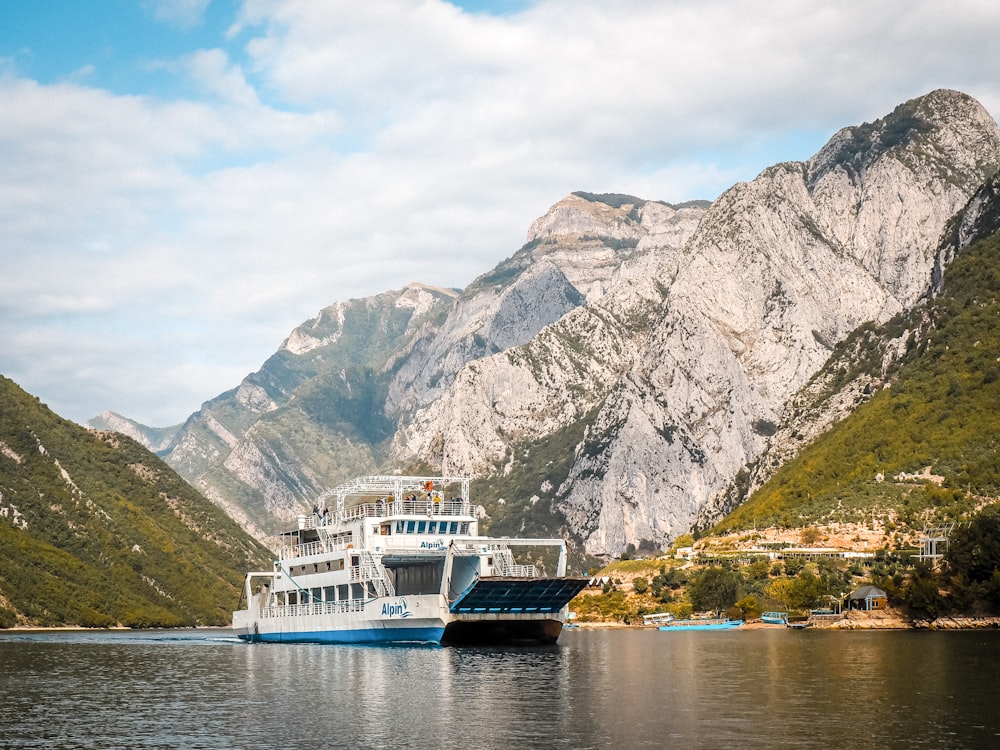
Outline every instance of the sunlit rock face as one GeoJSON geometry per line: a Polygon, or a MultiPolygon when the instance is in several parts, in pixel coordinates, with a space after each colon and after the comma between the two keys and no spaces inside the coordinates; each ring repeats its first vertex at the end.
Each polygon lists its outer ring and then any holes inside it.
{"type": "Polygon", "coordinates": [[[781,435],[791,398],[825,362],[833,347],[864,322],[882,322],[913,305],[932,288],[954,250],[940,243],[945,226],[1000,164],[1000,137],[996,124],[975,100],[943,89],[906,103],[876,123],[844,128],[809,161],[775,164],[752,181],[735,185],[714,202],[675,206],[625,195],[576,193],[565,197],[530,225],[525,246],[460,292],[416,284],[369,298],[336,303],[292,332],[280,350],[237,388],[208,402],[179,429],[162,455],[186,477],[225,507],[241,506],[253,521],[271,529],[312,503],[317,493],[353,475],[420,465],[479,477],[520,470],[524,448],[576,424],[584,438],[565,447],[572,468],[544,480],[552,504],[591,555],[616,555],[645,539],[662,545],[681,532],[781,435]]]}
{"type": "MultiPolygon", "coordinates": [[[[842,130],[809,162],[776,164],[751,182],[735,185],[711,206],[687,240],[659,245],[656,238],[673,236],[658,226],[677,217],[669,211],[646,223],[635,256],[622,261],[604,292],[541,330],[530,342],[471,361],[455,374],[452,384],[397,433],[397,450],[418,452],[432,449],[451,472],[484,472],[511,460],[511,446],[543,436],[597,408],[598,413],[558,494],[558,507],[592,554],[613,555],[645,538],[661,543],[687,529],[695,513],[761,453],[779,423],[786,402],[826,360],[834,344],[866,321],[883,322],[914,303],[931,288],[944,226],[1000,162],[1000,136],[993,120],[973,99],[954,92],[938,91],[905,104],[877,123],[842,130]]],[[[620,238],[625,224],[605,209],[588,218],[574,200],[557,206],[531,227],[535,237],[590,231],[599,223],[620,238]]]]}

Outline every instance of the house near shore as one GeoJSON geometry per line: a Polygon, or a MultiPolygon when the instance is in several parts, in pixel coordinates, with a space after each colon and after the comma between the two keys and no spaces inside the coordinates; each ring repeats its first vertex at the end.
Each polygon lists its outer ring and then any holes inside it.
{"type": "Polygon", "coordinates": [[[887,593],[874,585],[865,585],[856,589],[847,596],[846,608],[856,610],[873,611],[885,609],[887,605],[887,593]]]}

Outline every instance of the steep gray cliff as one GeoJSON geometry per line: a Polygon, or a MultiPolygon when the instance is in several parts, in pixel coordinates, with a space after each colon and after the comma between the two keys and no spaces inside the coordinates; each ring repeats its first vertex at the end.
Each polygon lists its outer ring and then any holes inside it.
{"type": "Polygon", "coordinates": [[[207,402],[178,429],[169,445],[159,452],[176,471],[261,539],[282,529],[324,490],[357,473],[375,471],[382,463],[394,426],[383,411],[387,387],[386,362],[421,332],[439,325],[456,297],[457,292],[415,284],[366,299],[335,303],[292,331],[279,350],[236,388],[207,402]]]}
{"type": "Polygon", "coordinates": [[[417,436],[409,452],[404,446],[409,440],[407,427],[415,411],[446,395],[464,365],[526,344],[548,326],[584,304],[601,299],[616,282],[624,265],[640,263],[647,254],[650,240],[655,238],[660,246],[679,248],[695,230],[708,204],[699,204],[677,208],[628,196],[575,193],[558,202],[529,228],[526,245],[516,254],[473,282],[457,301],[443,325],[414,339],[411,348],[401,352],[389,366],[397,368],[388,392],[387,413],[400,420],[399,455],[417,458],[428,448],[417,436]]]}
{"type": "Polygon", "coordinates": [[[993,120],[973,99],[955,92],[939,91],[906,103],[878,122],[841,131],[810,162],[777,164],[749,183],[736,185],[716,201],[682,249],[667,246],[642,258],[643,273],[629,274],[627,262],[605,295],[552,324],[528,344],[466,364],[449,390],[424,409],[397,436],[396,450],[437,448],[448,471],[481,473],[509,463],[518,444],[539,439],[599,406],[571,471],[552,498],[590,554],[612,555],[645,538],[660,543],[687,529],[696,513],[760,455],[781,422],[785,404],[830,355],[833,345],[866,321],[882,322],[909,306],[931,288],[943,227],[1000,162],[1000,135],[993,120]]]}
{"type": "MultiPolygon", "coordinates": [[[[523,474],[535,446],[572,458],[541,478],[531,496],[592,555],[618,555],[630,544],[664,544],[734,496],[733,483],[746,485],[752,468],[783,460],[776,441],[794,433],[802,411],[801,390],[851,332],[909,309],[933,288],[956,249],[940,240],[949,221],[1000,164],[1000,131],[981,105],[961,93],[939,90],[905,103],[877,122],[842,129],[810,161],[778,164],[729,190],[713,204],[674,206],[623,195],[578,193],[565,197],[531,225],[525,246],[460,293],[418,286],[332,306],[293,332],[277,354],[233,391],[211,400],[179,430],[164,456],[180,473],[246,523],[272,530],[310,503],[318,492],[353,474],[421,465],[498,479],[523,474]]],[[[815,430],[855,402],[858,394],[846,392],[809,420],[815,430]]],[[[785,454],[806,438],[781,442],[785,454]]],[[[973,232],[970,219],[952,232],[973,232]]]]}
{"type": "MultiPolygon", "coordinates": [[[[641,256],[640,243],[654,229],[678,244],[691,235],[705,207],[700,204],[679,209],[626,196],[595,196],[569,195],[534,225],[523,249],[461,293],[415,284],[367,299],[336,303],[292,331],[277,353],[233,390],[216,397],[155,445],[158,451],[183,476],[261,539],[281,529],[326,489],[353,475],[436,463],[432,445],[407,454],[390,449],[398,426],[410,425],[416,411],[447,395],[465,364],[529,343],[544,327],[603,294],[626,259],[641,256]]],[[[102,418],[102,426],[122,429],[150,445],[155,433],[126,419],[102,418]]]]}

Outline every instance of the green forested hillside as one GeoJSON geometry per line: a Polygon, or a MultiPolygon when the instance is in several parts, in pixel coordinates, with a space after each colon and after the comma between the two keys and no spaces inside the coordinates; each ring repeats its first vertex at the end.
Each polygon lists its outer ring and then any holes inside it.
{"type": "Polygon", "coordinates": [[[243,573],[268,565],[269,553],[222,512],[183,481],[167,465],[133,441],[119,434],[91,432],[58,416],[7,378],[0,377],[0,625],[162,626],[225,625],[240,597],[243,573]]]}
{"type": "Polygon", "coordinates": [[[886,387],[780,469],[757,493],[716,527],[717,531],[772,525],[797,527],[826,522],[880,520],[890,529],[921,529],[926,522],[968,519],[976,507],[997,497],[1000,490],[1000,241],[998,234],[972,245],[957,256],[945,274],[941,294],[888,326],[909,331],[906,351],[886,387]],[[919,474],[926,468],[944,480],[895,478],[902,473],[919,474]]]}

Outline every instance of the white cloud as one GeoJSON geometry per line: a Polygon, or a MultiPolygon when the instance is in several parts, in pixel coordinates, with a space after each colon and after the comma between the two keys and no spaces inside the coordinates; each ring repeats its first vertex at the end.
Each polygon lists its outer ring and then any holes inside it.
{"type": "MultiPolygon", "coordinates": [[[[375,293],[412,281],[462,287],[521,246],[530,221],[571,190],[627,192],[668,202],[710,197],[777,160],[807,158],[837,127],[880,117],[901,101],[940,86],[963,89],[992,109],[1000,105],[993,48],[1000,21],[990,2],[826,2],[655,1],[542,0],[508,15],[469,14],[439,0],[382,0],[378,3],[248,0],[220,46],[181,53],[155,70],[188,76],[200,99],[116,95],[80,84],[43,85],[17,76],[10,64],[0,78],[0,247],[0,369],[71,418],[83,420],[108,407],[155,425],[175,422],[261,364],[293,326],[335,300],[375,293]]],[[[149,6],[163,20],[189,27],[204,20],[205,2],[178,4],[169,20],[164,2],[149,6]]]]}
{"type": "Polygon", "coordinates": [[[150,12],[156,20],[176,26],[182,29],[191,29],[201,24],[203,20],[205,11],[211,0],[144,0],[144,8],[150,12]]]}
{"type": "Polygon", "coordinates": [[[259,103],[255,91],[247,82],[241,70],[231,64],[225,52],[218,49],[198,51],[187,56],[183,61],[192,77],[207,91],[219,97],[221,101],[248,107],[256,107],[259,103]]]}

